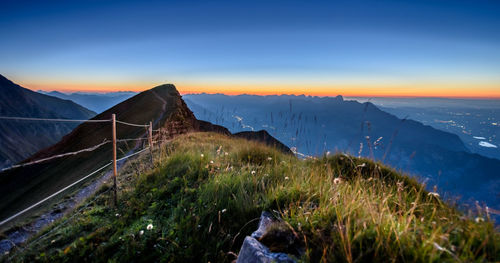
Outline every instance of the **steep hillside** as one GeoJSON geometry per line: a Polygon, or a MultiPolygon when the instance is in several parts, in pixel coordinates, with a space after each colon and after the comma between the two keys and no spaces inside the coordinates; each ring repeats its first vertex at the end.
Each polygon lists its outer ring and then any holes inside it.
{"type": "Polygon", "coordinates": [[[430,190],[436,184],[441,194],[447,193],[453,197],[461,197],[463,201],[478,200],[486,203],[490,206],[500,209],[500,179],[497,175],[500,168],[500,161],[471,153],[457,135],[436,129],[412,120],[404,120],[381,110],[372,104],[345,100],[340,96],[334,98],[326,97],[292,96],[287,95],[277,96],[255,96],[251,95],[229,96],[218,94],[184,95],[187,103],[192,109],[197,118],[209,121],[227,127],[233,132],[265,129],[273,136],[289,147],[296,147],[298,152],[308,155],[319,155],[325,152],[343,152],[379,160],[396,168],[418,176],[427,183],[430,190]]]}
{"type": "Polygon", "coordinates": [[[230,262],[236,258],[246,236],[256,230],[261,212],[267,211],[275,220],[262,234],[259,240],[273,252],[281,252],[305,262],[498,262],[500,258],[500,235],[483,211],[477,210],[465,215],[442,202],[437,193],[428,193],[415,181],[382,165],[347,155],[324,156],[318,159],[301,160],[261,144],[214,133],[190,133],[161,144],[154,152],[155,163],[152,168],[146,153],[122,168],[119,180],[120,191],[118,207],[114,208],[108,185],[103,186],[96,196],[88,199],[75,212],[56,222],[21,248],[3,257],[4,261],[29,262],[230,262]]]}
{"type": "MultiPolygon", "coordinates": [[[[38,164],[6,171],[0,174],[0,203],[0,220],[4,219],[79,179],[97,169],[109,163],[112,157],[112,149],[111,144],[106,144],[91,152],[86,152],[49,161],[38,164]]],[[[109,120],[114,112],[118,121],[136,124],[145,124],[152,120],[154,130],[161,130],[153,136],[155,140],[168,140],[180,134],[197,131],[212,131],[227,135],[231,134],[226,128],[203,121],[198,121],[183,101],[175,86],[169,84],[159,86],[141,93],[109,109],[93,118],[95,120],[109,120]]],[[[73,152],[95,146],[110,140],[112,135],[110,122],[103,123],[85,123],[80,125],[58,143],[40,151],[25,161],[38,160],[62,153],[73,152]]],[[[118,152],[120,157],[142,148],[147,141],[142,139],[146,138],[146,130],[142,127],[134,127],[117,122],[117,138],[132,140],[118,143],[118,152]]],[[[268,142],[272,144],[278,144],[275,139],[268,138],[268,142]]],[[[29,216],[29,213],[23,216],[29,216]]]]}
{"type": "MultiPolygon", "coordinates": [[[[77,124],[73,123],[35,122],[8,120],[0,119],[0,168],[7,167],[25,159],[39,150],[51,145],[55,143],[72,130],[77,124]]],[[[85,120],[95,116],[95,113],[73,102],[37,93],[22,87],[12,82],[0,74],[0,116],[21,117],[50,118],[75,119],[80,119],[85,120]]]]}

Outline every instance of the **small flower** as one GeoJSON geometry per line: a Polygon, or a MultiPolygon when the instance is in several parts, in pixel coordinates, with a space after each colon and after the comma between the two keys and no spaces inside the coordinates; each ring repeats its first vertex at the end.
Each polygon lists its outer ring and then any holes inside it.
{"type": "Polygon", "coordinates": [[[397,191],[399,192],[403,191],[404,187],[404,185],[402,181],[399,181],[396,183],[397,187],[397,191]]]}
{"type": "Polygon", "coordinates": [[[201,158],[205,157],[204,156],[203,152],[201,155],[200,153],[201,158]]]}
{"type": "Polygon", "coordinates": [[[118,213],[116,213],[115,216],[118,217],[121,215],[118,213]]]}
{"type": "Polygon", "coordinates": [[[362,164],[355,166],[358,167],[362,167],[360,168],[365,167],[366,167],[366,163],[362,163],[362,164]]]}
{"type": "Polygon", "coordinates": [[[147,230],[152,230],[153,229],[153,225],[152,224],[148,224],[147,226],[147,230]]]}
{"type": "Polygon", "coordinates": [[[228,210],[226,209],[221,210],[222,213],[224,213],[228,210]]]}
{"type": "Polygon", "coordinates": [[[326,156],[328,156],[332,153],[329,151],[328,151],[326,152],[326,156]]]}
{"type": "Polygon", "coordinates": [[[256,171],[252,170],[251,173],[253,175],[257,174],[256,173],[256,171]]]}
{"type": "Polygon", "coordinates": [[[270,161],[272,160],[272,157],[268,157],[267,160],[270,161]]]}
{"type": "Polygon", "coordinates": [[[139,235],[143,235],[144,234],[144,230],[140,230],[139,233],[139,235]]]}
{"type": "Polygon", "coordinates": [[[214,161],[212,160],[211,159],[210,164],[214,164],[214,161]]]}
{"type": "Polygon", "coordinates": [[[428,196],[432,196],[438,198],[441,196],[436,192],[430,192],[429,191],[428,196]]]}
{"type": "Polygon", "coordinates": [[[225,152],[224,155],[227,156],[228,156],[228,152],[225,152]]]}
{"type": "Polygon", "coordinates": [[[55,240],[51,240],[51,244],[54,244],[56,241],[55,240]]]}
{"type": "Polygon", "coordinates": [[[484,218],[480,217],[476,217],[475,220],[476,223],[484,222],[484,218]]]}
{"type": "Polygon", "coordinates": [[[283,179],[288,180],[289,180],[289,177],[287,176],[283,179]]]}
{"type": "Polygon", "coordinates": [[[342,183],[342,179],[338,177],[334,179],[333,182],[336,186],[337,185],[341,183],[342,183]]]}

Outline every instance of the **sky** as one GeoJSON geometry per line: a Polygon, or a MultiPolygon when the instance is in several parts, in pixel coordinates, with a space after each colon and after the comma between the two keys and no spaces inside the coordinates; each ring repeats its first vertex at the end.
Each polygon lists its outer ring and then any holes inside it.
{"type": "Polygon", "coordinates": [[[400,96],[500,98],[500,1],[423,0],[317,1],[110,1],[103,0],[73,1],[42,1],[2,0],[0,11],[0,74],[25,87],[35,90],[86,91],[142,91],[164,83],[174,83],[181,93],[272,94],[300,94],[326,96],[400,96]]]}

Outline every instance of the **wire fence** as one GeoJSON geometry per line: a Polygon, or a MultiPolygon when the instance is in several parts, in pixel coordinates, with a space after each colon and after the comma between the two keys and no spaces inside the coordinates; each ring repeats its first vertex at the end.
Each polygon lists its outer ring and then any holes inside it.
{"type": "Polygon", "coordinates": [[[63,119],[45,118],[41,118],[21,117],[0,116],[0,119],[7,120],[11,120],[30,121],[41,121],[60,122],[85,122],[94,123],[111,122],[111,120],[102,120],[104,119],[98,120],[94,120],[90,119],[88,120],[68,119],[63,119]]]}
{"type": "Polygon", "coordinates": [[[11,166],[7,168],[5,168],[1,170],[2,172],[13,169],[32,165],[41,163],[55,159],[79,154],[85,152],[90,152],[95,150],[106,144],[110,143],[112,141],[106,140],[101,143],[92,147],[91,147],[77,151],[60,154],[45,158],[34,161],[29,162],[11,166]]]}
{"type": "MultiPolygon", "coordinates": [[[[24,248],[18,245],[11,241],[15,247],[19,248],[22,252],[26,249],[32,248],[40,241],[58,229],[59,229],[64,226],[89,206],[95,202],[98,198],[112,190],[112,188],[108,188],[108,189],[102,192],[95,195],[93,199],[85,203],[85,205],[81,207],[76,211],[69,217],[68,217],[53,227],[48,231],[30,242],[30,246],[24,248]]],[[[7,262],[10,262],[16,255],[15,253],[10,256],[7,262]]]]}
{"type": "MultiPolygon", "coordinates": [[[[87,152],[91,152],[96,150],[107,144],[112,143],[114,151],[116,152],[116,143],[135,141],[144,141],[148,140],[151,143],[146,147],[138,151],[127,155],[118,159],[113,154],[113,160],[68,185],[33,204],[9,217],[0,222],[0,226],[4,225],[16,218],[22,215],[64,192],[76,185],[83,182],[94,175],[113,165],[114,168],[115,180],[117,172],[116,163],[127,159],[137,155],[149,149],[151,149],[153,141],[151,132],[147,133],[149,137],[116,139],[116,123],[118,123],[134,127],[147,128],[152,132],[152,124],[147,125],[131,123],[114,119],[116,118],[113,113],[113,119],[107,119],[86,120],[70,119],[62,119],[40,118],[22,117],[0,116],[0,120],[33,121],[64,122],[77,122],[102,123],[109,122],[113,123],[113,141],[106,139],[101,143],[88,148],[82,149],[76,151],[63,153],[24,163],[17,164],[0,170],[2,172],[14,169],[42,163],[56,159],[69,156],[75,156],[87,152]]],[[[113,187],[116,194],[116,182],[113,187]]]]}
{"type": "Polygon", "coordinates": [[[0,222],[0,226],[1,226],[15,218],[38,206],[43,203],[50,199],[67,190],[73,186],[83,181],[93,175],[101,171],[113,163],[109,161],[109,163],[101,167],[87,175],[78,180],[63,188],[58,191],[39,201],[25,209],[2,221],[0,222]]]}
{"type": "Polygon", "coordinates": [[[117,119],[116,123],[117,123],[130,126],[135,127],[142,127],[146,128],[150,126],[148,125],[135,124],[122,121],[118,121],[117,119]]]}

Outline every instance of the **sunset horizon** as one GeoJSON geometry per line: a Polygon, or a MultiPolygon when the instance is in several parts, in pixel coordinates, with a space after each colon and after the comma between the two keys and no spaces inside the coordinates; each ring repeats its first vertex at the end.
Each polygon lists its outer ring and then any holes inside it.
{"type": "Polygon", "coordinates": [[[199,94],[203,93],[210,94],[241,95],[299,95],[325,97],[334,97],[340,95],[346,97],[369,97],[392,98],[447,98],[480,99],[500,99],[500,89],[495,86],[485,85],[477,85],[488,87],[483,89],[479,88],[467,89],[457,94],[457,88],[462,88],[469,85],[458,84],[455,86],[447,85],[446,89],[439,89],[434,85],[428,85],[423,87],[416,85],[389,85],[385,86],[381,85],[360,86],[350,85],[312,86],[300,85],[267,85],[255,86],[253,90],[251,86],[237,84],[231,85],[226,84],[220,85],[193,85],[181,83],[179,84],[169,81],[154,83],[149,83],[132,85],[128,84],[104,85],[66,84],[43,84],[41,85],[19,81],[20,85],[34,91],[56,91],[66,93],[86,92],[91,93],[132,92],[141,92],[162,84],[171,84],[175,85],[181,94],[199,94]]]}

